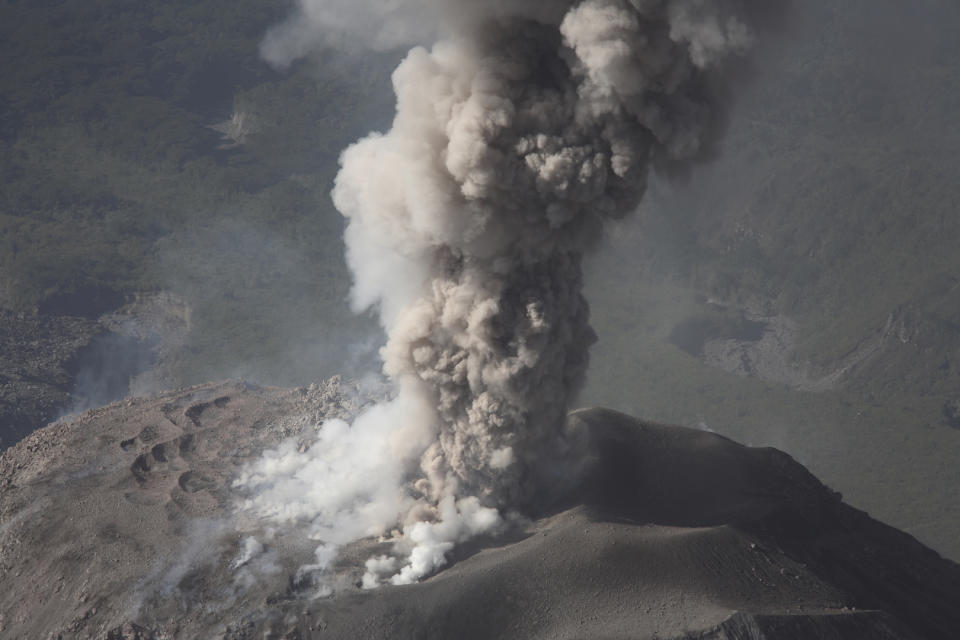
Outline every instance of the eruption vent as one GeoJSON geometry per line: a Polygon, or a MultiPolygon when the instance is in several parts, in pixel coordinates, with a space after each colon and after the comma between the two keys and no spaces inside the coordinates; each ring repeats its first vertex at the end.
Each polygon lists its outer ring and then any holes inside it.
{"type": "MultiPolygon", "coordinates": [[[[413,581],[442,563],[445,551],[457,541],[498,526],[500,511],[521,505],[557,474],[556,462],[567,454],[562,431],[568,404],[583,382],[593,333],[581,287],[581,256],[597,242],[605,220],[620,218],[637,208],[651,167],[667,172],[681,169],[712,151],[721,128],[727,61],[744,53],[751,43],[751,2],[731,0],[431,1],[364,3],[351,0],[301,0],[299,15],[271,32],[264,44],[265,56],[279,64],[289,63],[316,39],[351,32],[376,45],[390,46],[439,36],[430,49],[414,47],[393,74],[398,109],[391,130],[361,140],[344,151],[332,198],[347,220],[347,259],[355,279],[353,302],[357,310],[376,307],[389,339],[382,352],[385,373],[398,385],[398,400],[372,418],[361,417],[352,428],[392,439],[384,477],[403,484],[402,496],[388,511],[404,524],[410,561],[393,581],[413,581]]],[[[368,567],[391,567],[389,559],[377,558],[368,567]]],[[[392,526],[382,518],[363,531],[392,526]]],[[[335,530],[337,517],[320,513],[335,530]]]]}

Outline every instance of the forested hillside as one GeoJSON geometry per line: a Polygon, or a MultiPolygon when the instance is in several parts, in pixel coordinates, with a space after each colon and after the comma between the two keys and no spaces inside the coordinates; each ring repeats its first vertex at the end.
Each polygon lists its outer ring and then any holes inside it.
{"type": "Polygon", "coordinates": [[[192,329],[173,367],[183,383],[236,373],[291,382],[337,370],[323,352],[342,358],[340,346],[369,331],[351,332],[345,298],[348,286],[340,245],[341,221],[327,198],[340,149],[372,127],[386,123],[393,102],[387,87],[391,63],[376,57],[346,59],[331,52],[279,73],[260,60],[257,47],[266,29],[286,13],[288,5],[263,1],[134,3],[98,0],[89,2],[9,2],[0,7],[0,56],[3,190],[0,199],[0,305],[14,310],[94,317],[117,306],[129,292],[164,290],[179,294],[190,304],[192,329]],[[289,360],[313,346],[318,357],[289,360]]]}

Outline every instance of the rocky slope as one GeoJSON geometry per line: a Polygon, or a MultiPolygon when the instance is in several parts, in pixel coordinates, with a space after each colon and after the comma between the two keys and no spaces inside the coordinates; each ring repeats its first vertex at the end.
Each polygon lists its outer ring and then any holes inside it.
{"type": "Polygon", "coordinates": [[[297,529],[272,529],[243,512],[232,478],[264,449],[290,437],[310,447],[317,423],[329,417],[349,418],[361,410],[368,393],[335,379],[323,385],[297,389],[258,388],[238,382],[211,384],[118,403],[42,429],[3,453],[0,464],[0,634],[4,638],[573,638],[771,639],[776,638],[947,638],[960,626],[960,568],[903,534],[850,507],[787,455],[770,448],[752,449],[708,432],[646,423],[612,411],[595,409],[572,413],[569,429],[591,442],[592,470],[576,492],[501,537],[465,545],[455,551],[451,566],[419,584],[365,591],[357,587],[363,561],[383,545],[366,539],[345,547],[324,583],[336,585],[332,595],[321,592],[301,567],[312,562],[315,543],[297,529]]]}

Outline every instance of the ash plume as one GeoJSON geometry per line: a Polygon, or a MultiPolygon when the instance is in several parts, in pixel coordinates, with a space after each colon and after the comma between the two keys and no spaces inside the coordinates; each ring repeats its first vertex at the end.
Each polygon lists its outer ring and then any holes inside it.
{"type": "MultiPolygon", "coordinates": [[[[391,130],[361,139],[343,153],[332,199],[348,221],[345,236],[348,262],[355,279],[352,300],[355,310],[375,307],[389,339],[381,352],[385,374],[397,384],[397,401],[357,420],[352,429],[387,439],[394,452],[384,453],[384,444],[348,453],[367,462],[347,467],[376,468],[383,455],[386,482],[396,485],[385,508],[356,509],[357,502],[375,503],[382,491],[368,487],[335,500],[350,505],[349,534],[383,533],[396,524],[404,525],[396,548],[410,555],[393,582],[413,581],[443,565],[445,552],[460,540],[501,527],[503,513],[520,507],[560,476],[555,465],[572,454],[562,432],[567,408],[584,381],[593,334],[582,289],[581,256],[597,244],[605,221],[629,215],[642,199],[649,171],[679,171],[712,153],[721,134],[730,66],[750,48],[760,3],[731,0],[630,0],[443,2],[432,0],[384,3],[301,0],[298,15],[269,34],[262,51],[275,64],[286,64],[318,42],[337,42],[345,32],[358,34],[374,46],[387,47],[438,38],[431,47],[413,47],[392,76],[398,106],[391,130]],[[379,514],[357,526],[359,511],[379,514]]],[[[315,508],[321,530],[336,530],[338,510],[315,508]]],[[[367,564],[370,571],[394,571],[395,563],[380,557],[367,564]]],[[[318,481],[329,489],[334,484],[329,473],[318,481]]],[[[364,585],[376,585],[380,577],[368,573],[364,585]]],[[[280,486],[263,473],[257,483],[280,486]]]]}

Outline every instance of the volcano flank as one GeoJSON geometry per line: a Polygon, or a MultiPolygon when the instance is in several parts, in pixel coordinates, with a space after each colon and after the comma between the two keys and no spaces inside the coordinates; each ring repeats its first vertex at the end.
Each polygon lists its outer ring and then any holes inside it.
{"type": "Polygon", "coordinates": [[[244,465],[284,439],[311,446],[317,425],[328,419],[351,417],[363,408],[362,394],[336,377],[323,385],[297,389],[261,388],[238,382],[210,384],[111,405],[35,432],[0,457],[0,635],[5,638],[501,638],[947,638],[960,626],[960,568],[900,532],[851,507],[786,454],[771,448],[750,448],[709,432],[650,423],[604,409],[580,409],[567,418],[567,434],[586,444],[590,466],[579,486],[551,507],[520,519],[501,535],[478,538],[457,548],[447,568],[416,584],[361,590],[362,561],[384,545],[379,539],[363,539],[346,546],[324,574],[325,592],[304,569],[315,549],[295,527],[272,527],[237,508],[241,497],[233,482],[244,465]]]}

